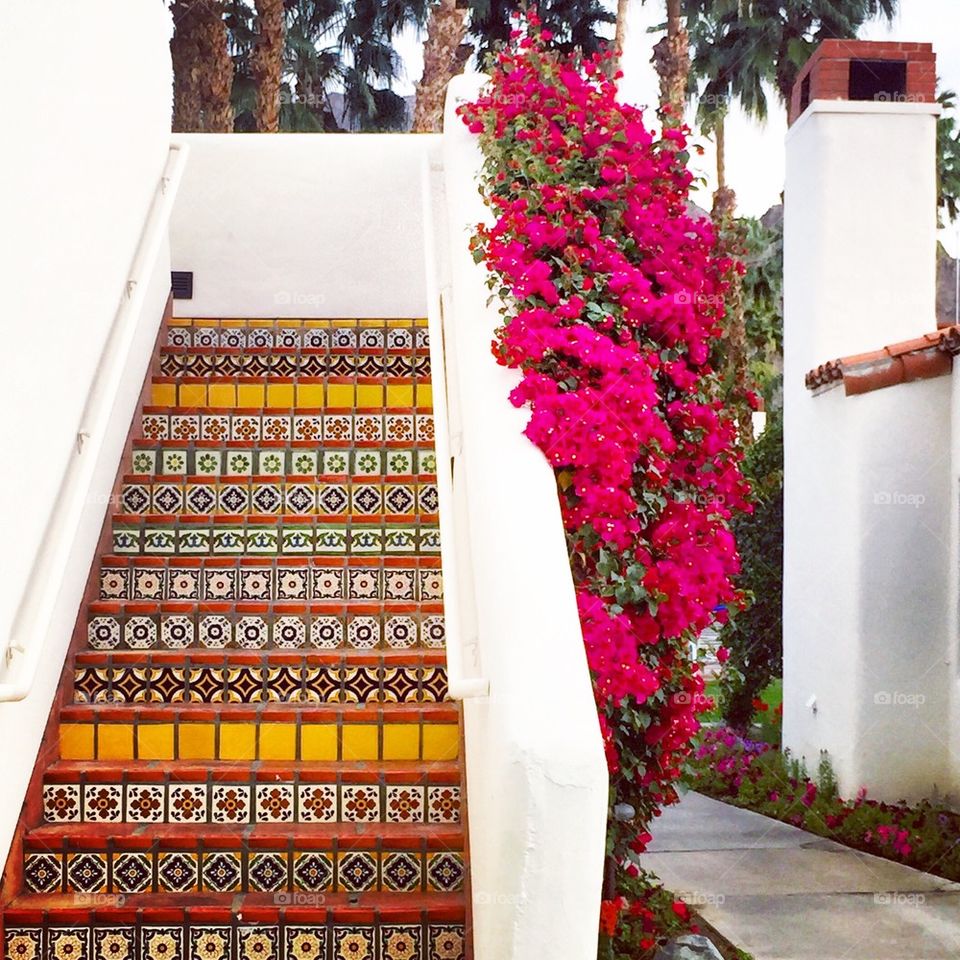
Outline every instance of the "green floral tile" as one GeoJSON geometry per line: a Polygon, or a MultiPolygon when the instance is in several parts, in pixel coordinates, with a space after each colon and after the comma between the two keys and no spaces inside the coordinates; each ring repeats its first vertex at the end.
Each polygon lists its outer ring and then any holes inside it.
{"type": "Polygon", "coordinates": [[[161,462],[160,473],[164,475],[185,475],[188,471],[188,460],[186,452],[182,450],[161,450],[161,462]]]}
{"type": "Polygon", "coordinates": [[[225,455],[226,463],[226,474],[239,476],[244,475],[251,475],[253,466],[253,452],[250,450],[228,450],[225,455]]]}
{"type": "Polygon", "coordinates": [[[359,475],[379,475],[382,470],[382,460],[380,452],[368,450],[361,450],[355,452],[354,459],[354,472],[359,475]]]}
{"type": "Polygon", "coordinates": [[[348,473],[348,455],[346,451],[334,450],[323,452],[323,467],[320,472],[326,475],[339,475],[348,473]]]}
{"type": "Polygon", "coordinates": [[[315,475],[318,473],[319,453],[316,451],[293,450],[291,454],[291,473],[297,475],[315,475]]]}
{"type": "Polygon", "coordinates": [[[387,452],[387,473],[405,475],[413,473],[413,452],[409,450],[391,450],[387,452]]]}
{"type": "Polygon", "coordinates": [[[221,465],[222,457],[219,451],[204,450],[196,452],[195,463],[195,473],[199,475],[218,475],[221,471],[221,465]]]}
{"type": "Polygon", "coordinates": [[[139,450],[134,452],[132,459],[132,472],[136,474],[152,474],[155,472],[156,460],[156,452],[152,450],[139,450]]]}
{"type": "Polygon", "coordinates": [[[285,472],[284,459],[283,453],[275,450],[261,451],[257,454],[257,474],[262,475],[281,475],[285,472]]]}

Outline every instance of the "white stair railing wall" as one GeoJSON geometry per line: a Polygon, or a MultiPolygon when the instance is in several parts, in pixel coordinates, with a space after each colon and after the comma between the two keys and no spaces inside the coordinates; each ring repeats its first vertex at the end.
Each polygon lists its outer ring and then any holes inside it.
{"type": "Polygon", "coordinates": [[[553,469],[522,432],[528,413],[514,408],[507,397],[519,377],[496,363],[489,347],[501,319],[495,302],[489,303],[485,268],[474,263],[468,245],[471,232],[490,215],[477,189],[482,158],[475,138],[455,114],[456,105],[476,96],[486,78],[460,75],[449,87],[440,162],[429,169],[426,193],[436,242],[428,245],[428,291],[433,291],[432,316],[442,318],[442,337],[431,337],[435,384],[439,365],[444,367],[446,391],[434,390],[439,423],[448,423],[449,436],[441,442],[449,451],[451,470],[452,521],[456,527],[453,559],[458,571],[455,584],[445,575],[448,615],[451,592],[455,591],[456,623],[451,625],[451,680],[463,680],[474,948],[476,960],[541,957],[593,960],[596,952],[608,795],[608,777],[575,598],[553,469]]]}

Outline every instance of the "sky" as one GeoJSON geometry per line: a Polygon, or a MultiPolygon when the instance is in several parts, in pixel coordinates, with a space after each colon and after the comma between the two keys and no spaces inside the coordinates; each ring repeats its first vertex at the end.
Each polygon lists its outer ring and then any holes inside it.
{"type": "MultiPolygon", "coordinates": [[[[786,119],[774,93],[769,91],[770,115],[763,125],[748,118],[736,107],[727,119],[727,178],[737,195],[738,208],[744,215],[759,216],[773,204],[777,203],[783,186],[786,119]]],[[[960,0],[900,0],[900,12],[892,24],[880,21],[867,24],[861,32],[862,39],[932,42],[938,59],[938,73],[943,87],[960,92],[960,0]]],[[[622,64],[625,76],[621,84],[621,95],[626,101],[645,106],[657,103],[657,77],[649,59],[658,35],[649,33],[647,28],[664,20],[662,0],[630,0],[625,47],[622,64]]],[[[422,44],[413,32],[400,37],[397,47],[405,66],[405,83],[399,89],[406,93],[412,92],[414,82],[422,72],[422,44]]],[[[695,171],[707,177],[705,191],[693,198],[708,209],[715,184],[713,173],[715,160],[711,142],[701,137],[705,152],[695,171]]],[[[941,240],[951,255],[960,256],[960,226],[959,222],[941,231],[941,240]]]]}

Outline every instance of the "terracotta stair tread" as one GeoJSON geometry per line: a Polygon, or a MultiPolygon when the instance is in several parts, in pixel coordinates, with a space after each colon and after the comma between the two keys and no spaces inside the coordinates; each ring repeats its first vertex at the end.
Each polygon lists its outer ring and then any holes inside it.
{"type": "Polygon", "coordinates": [[[322,474],[219,474],[215,475],[201,474],[123,474],[122,483],[127,484],[153,483],[158,484],[215,484],[270,483],[283,484],[330,483],[359,485],[392,483],[396,482],[409,483],[431,484],[436,482],[436,473],[376,474],[322,474]]]}
{"type": "MultiPolygon", "coordinates": [[[[99,600],[90,602],[87,607],[91,614],[119,614],[125,610],[133,614],[175,613],[200,611],[242,615],[249,612],[268,612],[267,607],[281,613],[308,612],[314,610],[320,612],[364,613],[376,615],[381,612],[398,613],[402,612],[443,614],[443,601],[418,602],[410,600],[384,600],[327,598],[306,600],[281,599],[257,600],[170,600],[154,601],[138,599],[128,600],[99,600]]],[[[169,557],[174,566],[177,562],[175,557],[169,557]]]]}
{"type": "MultiPolygon", "coordinates": [[[[242,415],[255,416],[261,414],[272,416],[321,416],[340,415],[360,413],[364,415],[431,415],[431,408],[406,406],[387,406],[361,407],[349,406],[337,407],[333,406],[309,407],[274,406],[242,407],[188,406],[174,404],[144,405],[141,412],[145,415],[189,415],[201,412],[206,414],[221,413],[229,415],[242,415]]],[[[247,446],[260,444],[257,440],[244,441],[247,446]]],[[[315,445],[321,445],[319,440],[314,440],[315,445]]],[[[165,378],[153,378],[162,382],[165,378]]],[[[255,378],[260,383],[264,378],[255,378]]]]}
{"type": "MultiPolygon", "coordinates": [[[[134,438],[132,442],[133,449],[151,449],[184,450],[192,447],[207,449],[248,450],[252,448],[271,450],[291,448],[291,449],[312,451],[318,448],[348,451],[355,448],[362,449],[409,449],[413,447],[422,447],[426,450],[433,450],[433,442],[426,443],[413,440],[326,440],[319,444],[317,440],[311,439],[263,440],[242,440],[224,439],[220,440],[165,438],[134,438]]],[[[153,407],[154,411],[163,411],[163,407],[153,407]]]]}
{"type": "Polygon", "coordinates": [[[426,912],[432,922],[463,921],[466,909],[465,892],[400,893],[385,891],[355,895],[347,893],[324,893],[322,904],[308,907],[291,902],[290,906],[278,905],[276,895],[269,893],[194,893],[186,897],[182,894],[126,894],[122,906],[95,905],[90,909],[78,908],[76,894],[18,894],[4,910],[3,917],[9,926],[42,922],[42,912],[47,911],[95,918],[105,923],[128,918],[132,921],[142,910],[145,915],[162,910],[164,922],[210,921],[222,913],[221,921],[228,922],[229,916],[244,913],[247,920],[267,920],[272,914],[276,919],[295,918],[302,920],[308,915],[316,922],[321,922],[327,910],[344,919],[361,918],[372,912],[400,923],[400,917],[409,917],[408,922],[417,922],[417,915],[426,912]]]}
{"type": "Polygon", "coordinates": [[[280,514],[134,514],[115,513],[111,517],[111,523],[120,525],[159,524],[176,524],[184,521],[219,526],[248,523],[261,526],[272,523],[295,523],[299,525],[340,523],[381,524],[411,524],[424,521],[435,522],[438,514],[421,513],[411,514],[298,514],[292,513],[280,514]]]}
{"type": "Polygon", "coordinates": [[[81,651],[76,654],[75,661],[77,667],[124,666],[184,666],[187,661],[196,666],[210,665],[227,667],[232,666],[330,665],[361,666],[369,665],[400,666],[415,666],[424,665],[446,667],[446,654],[441,650],[407,649],[401,650],[388,649],[362,650],[343,648],[333,651],[312,650],[294,651],[272,648],[253,650],[236,649],[213,651],[201,647],[175,650],[143,650],[81,651]]]}
{"type": "Polygon", "coordinates": [[[398,823],[378,821],[360,822],[348,821],[321,823],[199,823],[115,822],[105,823],[81,822],[43,824],[29,829],[24,836],[24,847],[33,850],[55,844],[58,849],[66,840],[70,847],[127,839],[136,839],[150,842],[159,841],[163,847],[194,844],[198,841],[207,839],[238,844],[249,841],[261,841],[266,845],[295,846],[303,840],[338,842],[355,841],[374,843],[381,842],[386,846],[394,843],[427,841],[429,847],[441,850],[463,849],[465,832],[462,824],[420,823],[398,823]]]}
{"type": "Polygon", "coordinates": [[[151,565],[161,567],[174,563],[182,565],[200,565],[201,561],[208,567],[220,565],[229,568],[235,566],[271,566],[275,564],[280,567],[291,566],[321,566],[337,564],[353,567],[371,566],[400,567],[406,569],[419,567],[440,569],[441,561],[438,556],[413,554],[404,556],[365,556],[337,554],[311,554],[307,556],[275,558],[270,556],[262,557],[246,555],[236,555],[210,558],[169,555],[147,556],[107,553],[100,558],[100,566],[151,565]]]}
{"type": "Polygon", "coordinates": [[[127,783],[158,782],[168,775],[173,779],[184,777],[201,783],[209,777],[215,781],[227,774],[229,780],[255,780],[266,782],[275,777],[304,776],[312,782],[324,782],[325,778],[342,777],[345,781],[354,776],[375,778],[383,775],[390,782],[425,782],[433,784],[450,783],[460,785],[461,769],[457,762],[388,760],[374,761],[249,761],[239,766],[235,761],[206,761],[202,763],[186,760],[142,760],[132,767],[129,760],[92,760],[88,761],[58,760],[48,766],[45,773],[45,782],[77,783],[85,775],[87,782],[95,782],[98,776],[105,775],[117,783],[125,777],[127,783]]]}

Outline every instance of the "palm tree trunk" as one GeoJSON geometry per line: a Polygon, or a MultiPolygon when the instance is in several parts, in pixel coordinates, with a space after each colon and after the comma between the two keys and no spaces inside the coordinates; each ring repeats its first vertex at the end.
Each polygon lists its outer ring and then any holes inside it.
{"type": "Polygon", "coordinates": [[[258,132],[277,132],[279,128],[279,104],[284,46],[284,0],[256,0],[258,32],[251,59],[251,67],[256,86],[255,124],[258,132]]]}
{"type": "MultiPolygon", "coordinates": [[[[725,297],[725,328],[726,339],[725,378],[730,388],[741,444],[745,446],[753,442],[752,416],[746,397],[748,386],[748,363],[742,279],[737,269],[731,269],[727,276],[728,285],[725,297]]],[[[741,227],[735,222],[736,198],[734,190],[727,186],[725,166],[725,117],[721,113],[714,122],[716,153],[717,188],[713,197],[712,219],[718,236],[718,254],[729,254],[735,259],[743,241],[741,227]]]]}
{"type": "Polygon", "coordinates": [[[173,94],[174,98],[172,128],[173,132],[194,132],[202,130],[202,119],[200,78],[203,68],[197,34],[197,16],[192,7],[192,0],[174,0],[171,10],[174,26],[174,31],[170,44],[173,72],[173,94]]]}
{"type": "Polygon", "coordinates": [[[466,26],[467,9],[458,9],[456,0],[440,0],[431,7],[427,28],[427,36],[424,47],[424,68],[422,78],[417,85],[413,127],[413,132],[436,132],[442,129],[443,113],[447,86],[452,77],[458,73],[469,55],[463,48],[466,26]]]}
{"type": "Polygon", "coordinates": [[[725,119],[723,115],[720,115],[715,124],[716,168],[718,193],[726,188],[725,163],[725,119]]]}
{"type": "Polygon", "coordinates": [[[230,133],[234,128],[234,113],[231,98],[234,71],[233,62],[229,52],[227,28],[223,16],[222,4],[201,0],[196,6],[202,17],[202,36],[201,49],[206,67],[206,94],[203,112],[204,131],[209,132],[230,133]]]}
{"type": "Polygon", "coordinates": [[[690,66],[688,34],[683,27],[682,10],[682,0],[666,0],[667,32],[655,46],[652,59],[659,77],[660,85],[660,106],[665,128],[682,126],[690,66]]]}
{"type": "Polygon", "coordinates": [[[615,38],[614,39],[614,55],[611,61],[611,74],[616,72],[620,67],[626,36],[627,18],[628,14],[629,0],[618,0],[617,5],[615,38]]]}

